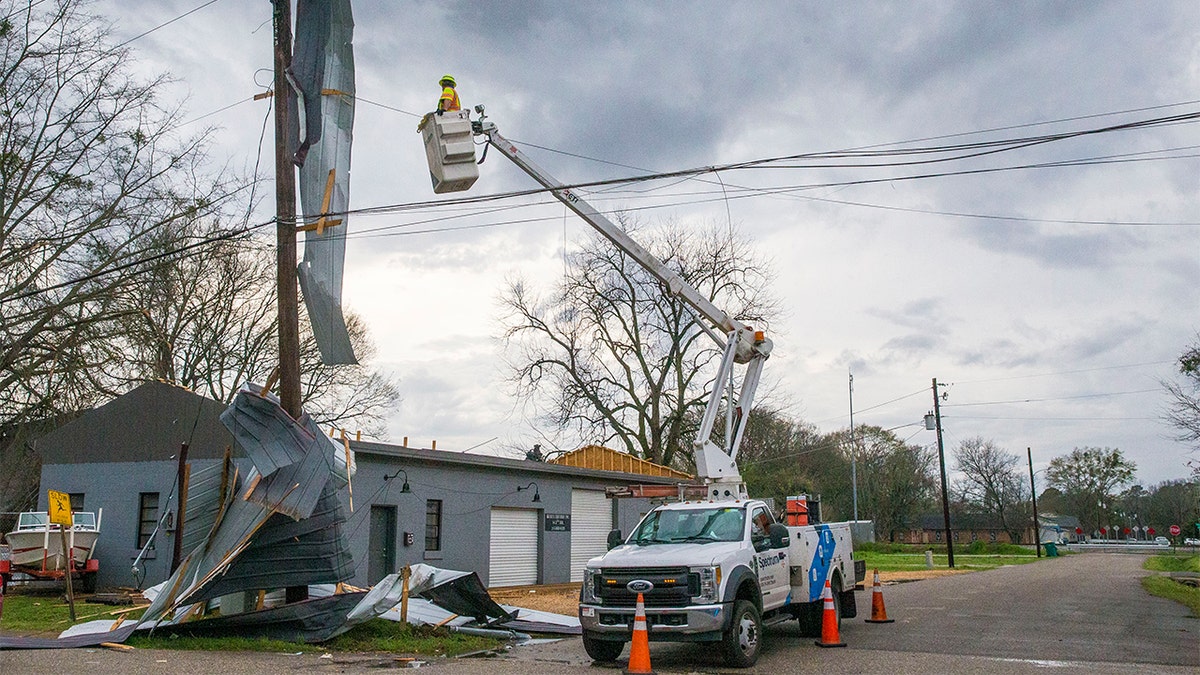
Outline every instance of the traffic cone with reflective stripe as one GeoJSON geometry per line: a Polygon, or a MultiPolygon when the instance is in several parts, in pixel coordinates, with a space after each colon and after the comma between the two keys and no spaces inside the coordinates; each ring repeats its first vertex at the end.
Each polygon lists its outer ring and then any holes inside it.
{"type": "Polygon", "coordinates": [[[637,598],[629,661],[623,672],[626,675],[656,675],[651,667],[648,642],[648,632],[645,611],[643,594],[639,592],[637,598]]]}
{"type": "Polygon", "coordinates": [[[890,623],[895,621],[887,617],[882,591],[878,569],[874,570],[872,601],[872,611],[871,618],[864,620],[869,623],[890,623]]]}
{"type": "Polygon", "coordinates": [[[821,647],[847,647],[846,643],[840,641],[837,609],[833,598],[830,581],[826,579],[823,595],[823,605],[821,639],[814,643],[821,647]]]}

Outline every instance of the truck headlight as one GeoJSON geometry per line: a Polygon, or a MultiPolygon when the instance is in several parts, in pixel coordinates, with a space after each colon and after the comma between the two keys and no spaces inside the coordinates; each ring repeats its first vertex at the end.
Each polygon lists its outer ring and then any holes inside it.
{"type": "Polygon", "coordinates": [[[590,568],[586,568],[584,573],[582,590],[581,595],[581,602],[591,604],[598,604],[599,601],[595,593],[595,578],[599,574],[599,570],[590,568]]]}
{"type": "Polygon", "coordinates": [[[698,604],[712,604],[719,600],[721,577],[721,570],[720,566],[708,566],[710,567],[693,568],[693,572],[697,574],[699,578],[699,594],[693,597],[693,603],[698,604]]]}

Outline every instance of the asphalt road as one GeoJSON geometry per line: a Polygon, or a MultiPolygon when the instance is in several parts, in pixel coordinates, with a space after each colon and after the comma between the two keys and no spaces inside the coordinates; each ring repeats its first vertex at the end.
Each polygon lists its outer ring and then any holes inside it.
{"type": "MultiPolygon", "coordinates": [[[[1196,673],[1200,665],[1200,624],[1184,606],[1146,594],[1140,584],[1142,555],[1093,553],[1046,560],[1034,564],[884,587],[887,610],[895,624],[871,625],[861,620],[869,615],[870,592],[859,593],[860,618],[844,622],[841,636],[848,649],[822,649],[800,636],[793,622],[768,629],[763,654],[753,670],[726,670],[714,648],[697,645],[656,643],[651,646],[651,662],[658,673],[952,673],[1130,673],[1196,673]]],[[[367,673],[401,665],[387,655],[297,655],[208,653],[140,650],[129,652],[83,649],[0,653],[0,673],[74,673],[127,675],[132,672],[179,673],[367,673]]],[[[440,672],[488,675],[617,671],[621,665],[606,667],[590,663],[578,639],[514,648],[499,657],[430,661],[423,669],[440,672]]]]}

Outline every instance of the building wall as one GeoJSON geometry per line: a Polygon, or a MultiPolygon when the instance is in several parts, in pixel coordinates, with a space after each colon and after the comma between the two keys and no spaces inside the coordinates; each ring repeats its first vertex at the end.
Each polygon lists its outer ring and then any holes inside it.
{"type": "MultiPolygon", "coordinates": [[[[369,517],[371,504],[396,507],[396,569],[419,562],[446,568],[473,571],[487,584],[489,567],[490,515],[492,506],[537,509],[540,523],[539,583],[568,583],[570,579],[571,531],[546,531],[545,515],[571,514],[571,488],[602,490],[616,483],[612,480],[506,469],[403,460],[358,452],[358,471],[353,481],[354,511],[350,510],[348,491],[341,492],[347,520],[344,529],[354,556],[356,574],[350,583],[365,586],[378,580],[368,578],[369,517]],[[442,500],[442,551],[425,551],[426,500],[442,500]],[[403,475],[385,482],[382,476],[395,474],[399,468],[407,472],[412,492],[402,494],[403,475]],[[533,490],[519,492],[515,489],[536,481],[541,503],[532,503],[533,490]],[[404,532],[413,533],[413,544],[405,546],[404,532]]],[[[160,517],[165,509],[178,514],[174,490],[177,464],[173,461],[150,461],[77,464],[44,464],[39,508],[46,509],[46,489],[84,494],[86,511],[103,512],[95,556],[101,563],[97,583],[100,588],[151,586],[168,578],[176,531],[165,523],[154,539],[154,547],[139,564],[139,578],[130,571],[138,555],[139,495],[145,492],[159,493],[160,517]]],[[[615,500],[616,524],[626,535],[652,506],[646,499],[615,500]]],[[[198,460],[190,462],[194,471],[219,460],[198,460]]]]}
{"type": "MultiPolygon", "coordinates": [[[[395,506],[397,511],[396,570],[410,564],[424,563],[439,567],[476,572],[486,585],[488,578],[491,531],[490,515],[493,507],[537,509],[539,524],[539,584],[569,583],[570,577],[571,531],[546,530],[546,515],[571,515],[571,489],[603,489],[615,483],[611,480],[489,467],[469,467],[391,458],[359,452],[356,457],[358,471],[353,481],[355,508],[346,528],[355,556],[355,585],[366,585],[377,580],[368,579],[366,554],[369,544],[369,513],[371,504],[395,506]],[[442,500],[442,551],[425,551],[426,500],[442,500]],[[382,476],[395,474],[399,468],[407,472],[411,493],[401,493],[403,475],[385,482],[382,476]],[[534,490],[517,491],[517,487],[535,482],[542,502],[533,503],[534,490]],[[413,533],[413,544],[405,546],[404,532],[413,533]]],[[[650,507],[648,500],[616,499],[617,525],[626,534],[650,507]]]]}
{"type": "MultiPolygon", "coordinates": [[[[47,508],[46,490],[84,494],[84,510],[97,513],[101,521],[94,557],[101,562],[96,584],[103,588],[139,586],[131,570],[138,553],[139,497],[141,493],[159,493],[159,516],[165,508],[177,514],[176,499],[167,500],[175,487],[177,463],[173,461],[76,464],[45,464],[42,469],[39,509],[47,508]]],[[[141,589],[167,579],[174,545],[174,531],[165,522],[154,540],[154,548],[140,564],[142,582],[141,589]]],[[[214,464],[216,460],[197,460],[191,465],[214,464]]]]}

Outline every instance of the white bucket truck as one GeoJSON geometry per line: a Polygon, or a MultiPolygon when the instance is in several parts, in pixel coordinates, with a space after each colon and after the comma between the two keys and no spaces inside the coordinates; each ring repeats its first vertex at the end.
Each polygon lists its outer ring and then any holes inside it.
{"type": "MultiPolygon", "coordinates": [[[[471,133],[481,136],[604,236],[657,278],[667,292],[682,299],[702,321],[698,324],[723,348],[723,358],[713,382],[730,383],[727,401],[723,383],[713,387],[693,448],[697,473],[704,483],[704,498],[659,506],[647,514],[627,540],[614,530],[609,537],[610,551],[588,562],[579,607],[585,650],[596,661],[615,661],[631,637],[637,594],[643,593],[650,641],[686,641],[718,643],[729,666],[752,666],[758,657],[764,625],[797,618],[807,633],[819,634],[824,584],[829,581],[840,618],[856,616],[853,587],[866,576],[863,563],[853,561],[850,529],[847,523],[788,526],[778,523],[765,502],[749,499],[735,461],[763,366],[774,345],[765,335],[724,312],[602,214],[531,161],[485,117],[483,105],[475,108],[479,118],[471,122],[471,133]],[[722,446],[711,441],[717,415],[725,412],[722,446]],[[736,396],[732,388],[734,364],[746,365],[736,396]]],[[[435,192],[466,190],[475,180],[473,148],[464,140],[461,125],[467,112],[424,132],[435,192]]]]}

